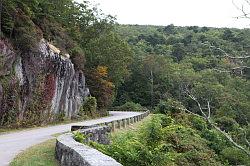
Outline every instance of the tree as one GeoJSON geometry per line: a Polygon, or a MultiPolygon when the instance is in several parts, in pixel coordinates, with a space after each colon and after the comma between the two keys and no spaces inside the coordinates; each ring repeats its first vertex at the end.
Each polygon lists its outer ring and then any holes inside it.
{"type": "Polygon", "coordinates": [[[86,54],[86,58],[88,63],[86,65],[87,68],[95,68],[100,65],[102,66],[106,66],[108,69],[108,73],[107,77],[113,82],[115,86],[119,86],[129,74],[128,67],[130,65],[132,56],[132,52],[130,48],[126,42],[121,39],[118,35],[113,32],[109,32],[111,33],[104,34],[99,37],[100,38],[95,38],[87,45],[85,50],[86,54]]]}
{"type": "Polygon", "coordinates": [[[206,120],[209,125],[210,125],[218,131],[232,144],[237,148],[241,150],[249,156],[250,156],[250,150],[249,152],[250,145],[248,139],[247,140],[246,135],[245,131],[244,131],[247,148],[241,145],[240,145],[236,142],[233,139],[228,133],[220,129],[213,121],[211,117],[211,103],[210,99],[207,99],[207,102],[205,108],[192,93],[187,87],[185,90],[185,92],[187,95],[189,97],[196,103],[199,109],[200,113],[193,113],[193,111],[188,110],[185,108],[180,107],[178,108],[194,115],[202,118],[206,120]],[[206,112],[204,111],[205,109],[206,111],[206,112]]]}
{"type": "Polygon", "coordinates": [[[177,43],[173,45],[172,52],[173,57],[175,58],[177,62],[181,61],[184,57],[186,52],[185,53],[185,48],[183,44],[184,43],[177,43]]]}
{"type": "Polygon", "coordinates": [[[249,61],[250,57],[247,52],[244,55],[240,56],[235,56],[231,55],[222,49],[218,47],[216,47],[208,43],[204,44],[207,45],[208,45],[210,49],[214,50],[218,50],[223,55],[219,55],[217,56],[218,58],[226,60],[229,66],[225,69],[219,69],[215,68],[214,70],[215,70],[222,73],[231,73],[242,76],[244,75],[245,72],[246,74],[248,69],[249,71],[250,67],[250,66],[248,66],[249,61]]]}
{"type": "Polygon", "coordinates": [[[232,1],[237,10],[239,10],[242,14],[242,15],[235,17],[238,19],[247,18],[245,19],[250,19],[250,18],[249,14],[250,15],[249,11],[246,10],[246,8],[250,6],[250,1],[248,0],[241,0],[236,3],[235,0],[232,1]]]}
{"type": "Polygon", "coordinates": [[[99,66],[95,69],[89,70],[91,69],[86,70],[86,74],[87,86],[89,87],[91,95],[95,97],[97,100],[97,107],[100,109],[104,109],[108,108],[112,104],[114,96],[114,85],[108,78],[108,67],[104,66],[99,66]]]}

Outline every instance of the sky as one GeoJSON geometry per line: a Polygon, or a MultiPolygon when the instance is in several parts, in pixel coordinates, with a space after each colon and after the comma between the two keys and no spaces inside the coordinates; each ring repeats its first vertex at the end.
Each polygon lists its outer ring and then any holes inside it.
{"type": "MultiPolygon", "coordinates": [[[[117,23],[124,24],[131,24],[154,25],[166,25],[173,24],[179,26],[197,26],[220,27],[250,28],[250,19],[236,19],[236,17],[242,15],[235,5],[236,4],[240,9],[243,3],[246,11],[250,12],[250,5],[246,5],[243,0],[234,0],[234,4],[231,0],[88,0],[93,4],[99,4],[98,7],[100,9],[106,14],[110,14],[117,17],[117,23]]],[[[82,1],[78,0],[80,2],[82,1]]]]}

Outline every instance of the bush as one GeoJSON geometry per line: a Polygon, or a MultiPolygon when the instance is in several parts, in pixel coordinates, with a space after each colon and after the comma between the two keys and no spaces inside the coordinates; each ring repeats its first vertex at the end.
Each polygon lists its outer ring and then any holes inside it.
{"type": "Polygon", "coordinates": [[[160,101],[158,105],[155,108],[156,113],[166,114],[169,113],[173,114],[178,113],[179,113],[182,111],[178,108],[184,107],[179,102],[172,99],[168,99],[167,101],[160,101]]]}
{"type": "Polygon", "coordinates": [[[192,117],[191,121],[194,128],[198,130],[202,131],[206,129],[207,129],[207,124],[205,120],[201,118],[196,116],[192,116],[192,117]]]}
{"type": "Polygon", "coordinates": [[[245,153],[238,149],[234,148],[225,148],[221,153],[223,157],[227,160],[228,160],[229,164],[232,165],[249,165],[250,161],[250,159],[245,153]]]}
{"type": "Polygon", "coordinates": [[[158,143],[162,140],[163,135],[162,134],[162,117],[161,115],[157,115],[153,117],[150,122],[144,124],[141,128],[139,134],[140,132],[140,136],[138,137],[141,137],[140,140],[144,140],[144,144],[151,147],[156,147],[158,143]]]}
{"type": "Polygon", "coordinates": [[[148,165],[157,166],[162,166],[166,165],[168,157],[166,156],[165,151],[161,152],[164,146],[158,142],[161,140],[161,118],[157,116],[154,116],[151,121],[144,122],[142,127],[135,131],[127,131],[123,133],[119,133],[112,136],[112,145],[98,145],[94,144],[94,147],[106,154],[109,155],[125,166],[144,166],[148,165]]]}
{"type": "Polygon", "coordinates": [[[87,116],[94,117],[97,115],[97,102],[95,97],[86,97],[84,102],[81,108],[80,109],[79,113],[81,117],[82,116],[87,115],[87,116]]]}
{"type": "Polygon", "coordinates": [[[137,103],[131,102],[127,102],[121,106],[117,107],[119,109],[125,111],[141,111],[145,109],[144,107],[137,103]]]}
{"type": "Polygon", "coordinates": [[[126,166],[145,166],[149,165],[154,166],[177,165],[211,165],[213,166],[222,165],[213,150],[208,147],[205,139],[200,137],[197,133],[197,131],[189,127],[186,127],[179,124],[173,122],[177,119],[173,119],[166,115],[160,114],[162,115],[153,115],[149,121],[145,121],[142,126],[138,129],[117,134],[112,137],[112,145],[94,145],[94,147],[98,148],[104,153],[114,158],[119,162],[126,166]]]}
{"type": "Polygon", "coordinates": [[[167,114],[167,112],[169,109],[168,103],[166,101],[162,101],[162,99],[157,106],[155,108],[156,113],[167,114]]]}
{"type": "Polygon", "coordinates": [[[74,133],[73,131],[73,138],[78,142],[83,143],[83,142],[86,138],[86,136],[80,132],[79,131],[75,131],[74,133]]]}
{"type": "Polygon", "coordinates": [[[208,146],[212,149],[218,154],[225,148],[229,146],[227,142],[222,135],[215,130],[216,129],[213,129],[209,130],[207,129],[202,131],[201,136],[207,140],[208,142],[208,146]]]}
{"type": "Polygon", "coordinates": [[[31,51],[36,52],[37,48],[37,44],[42,37],[38,32],[36,25],[32,22],[29,17],[24,14],[21,10],[18,10],[18,13],[16,18],[15,19],[15,23],[13,29],[14,43],[16,47],[24,53],[27,53],[31,51]]]}
{"type": "Polygon", "coordinates": [[[75,69],[78,70],[82,70],[82,71],[84,70],[85,58],[83,51],[80,47],[74,47],[70,52],[71,56],[70,58],[72,62],[75,66],[75,69]]]}
{"type": "Polygon", "coordinates": [[[239,127],[237,126],[239,126],[235,120],[231,118],[223,116],[224,117],[221,117],[217,119],[216,120],[215,122],[217,123],[221,130],[228,132],[230,131],[234,131],[238,129],[239,127]]]}
{"type": "Polygon", "coordinates": [[[161,120],[161,124],[163,128],[169,126],[169,125],[173,125],[175,121],[171,116],[166,115],[162,114],[163,115],[158,115],[161,120]]]}

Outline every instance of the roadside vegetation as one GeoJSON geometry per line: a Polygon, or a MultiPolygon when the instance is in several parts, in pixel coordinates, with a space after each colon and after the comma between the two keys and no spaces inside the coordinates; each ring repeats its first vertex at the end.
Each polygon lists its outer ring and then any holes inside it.
{"type": "Polygon", "coordinates": [[[250,160],[248,156],[238,149],[232,146],[229,142],[225,140],[221,134],[212,128],[202,119],[186,113],[184,112],[170,112],[166,114],[158,114],[152,115],[152,118],[143,122],[143,125],[135,129],[117,133],[112,135],[112,141],[111,145],[104,145],[93,143],[91,145],[104,153],[112,157],[125,166],[156,166],[191,165],[212,165],[216,166],[223,165],[249,165],[250,160]]]}
{"type": "Polygon", "coordinates": [[[55,139],[52,139],[45,142],[34,146],[28,149],[21,153],[11,162],[10,166],[59,166],[59,165],[55,158],[55,143],[56,143],[55,139]]]}

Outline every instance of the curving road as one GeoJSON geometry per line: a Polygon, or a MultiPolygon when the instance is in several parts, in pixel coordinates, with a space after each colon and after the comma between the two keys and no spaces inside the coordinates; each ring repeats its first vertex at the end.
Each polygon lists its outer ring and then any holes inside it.
{"type": "Polygon", "coordinates": [[[128,112],[110,111],[111,116],[98,119],[90,120],[82,122],[73,123],[69,124],[53,126],[49,127],[42,128],[29,130],[0,135],[0,166],[4,166],[9,165],[9,164],[17,154],[34,145],[37,144],[41,143],[52,138],[54,134],[70,131],[72,125],[91,125],[118,120],[135,116],[141,114],[140,112],[128,112]]]}

